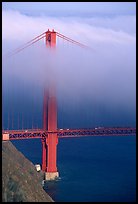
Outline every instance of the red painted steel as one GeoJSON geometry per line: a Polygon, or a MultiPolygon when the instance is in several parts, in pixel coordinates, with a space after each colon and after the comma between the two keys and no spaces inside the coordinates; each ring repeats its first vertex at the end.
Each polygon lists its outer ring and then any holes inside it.
{"type": "Polygon", "coordinates": [[[51,47],[55,47],[56,45],[56,32],[54,30],[50,31],[49,32],[49,28],[48,31],[46,33],[46,46],[51,47]]]}
{"type": "MultiPolygon", "coordinates": [[[[44,91],[43,112],[43,129],[19,130],[4,130],[2,131],[2,135],[3,141],[6,140],[28,139],[32,139],[41,138],[42,144],[42,170],[48,172],[57,172],[56,160],[57,156],[57,150],[58,138],[63,138],[89,136],[123,136],[136,135],[136,128],[127,127],[125,128],[104,128],[82,129],[78,129],[72,130],[74,129],[58,130],[57,127],[57,105],[54,86],[51,86],[48,93],[46,90],[44,91]]],[[[85,48],[89,48],[89,47],[85,45],[54,31],[55,30],[49,31],[45,32],[28,42],[11,52],[8,56],[11,56],[21,51],[35,43],[45,37],[46,39],[46,46],[50,47],[51,48],[56,47],[56,36],[76,45],[85,48]]],[[[8,126],[9,124],[9,115],[8,117],[8,126]]],[[[23,125],[22,124],[22,129],[23,129],[23,125]]]]}
{"type": "Polygon", "coordinates": [[[46,162],[47,164],[46,159],[46,155],[47,157],[46,151],[47,151],[46,147],[46,143],[45,139],[41,139],[42,143],[42,170],[45,171],[46,171],[46,166],[47,168],[46,162]]]}
{"type": "Polygon", "coordinates": [[[67,41],[83,48],[93,49],[88,46],[81,43],[70,38],[66,36],[61,34],[61,33],[54,31],[54,29],[51,31],[48,29],[49,30],[37,36],[31,40],[10,52],[3,56],[3,58],[6,58],[11,57],[11,56],[16,54],[27,48],[37,42],[44,38],[46,38],[46,46],[49,47],[55,47],[56,45],[56,37],[62,38],[63,39],[67,41]]]}
{"type": "MultiPolygon", "coordinates": [[[[43,114],[43,129],[46,130],[57,130],[57,111],[55,93],[54,95],[53,90],[49,89],[51,90],[46,91],[45,89],[44,97],[43,114]]],[[[42,142],[42,154],[44,159],[42,159],[42,168],[46,170],[44,171],[51,172],[55,172],[57,171],[56,162],[56,156],[57,158],[56,152],[56,148],[58,137],[57,139],[57,134],[48,134],[48,136],[44,145],[42,142]]],[[[46,46],[51,47],[55,47],[56,45],[56,33],[54,30],[50,31],[49,30],[45,33],[46,35],[46,46]]]]}
{"type": "MultiPolygon", "coordinates": [[[[48,135],[46,139],[47,149],[47,172],[57,172],[56,162],[57,154],[57,148],[58,140],[57,133],[48,133],[48,135]]],[[[55,88],[53,84],[49,89],[48,107],[48,131],[52,131],[52,132],[57,130],[57,104],[55,94],[55,88]]],[[[48,30],[46,33],[46,46],[53,47],[57,46],[56,45],[56,33],[54,30],[50,31],[48,30]]]]}
{"type": "Polygon", "coordinates": [[[48,148],[47,161],[47,172],[57,172],[57,167],[56,163],[57,157],[57,150],[58,138],[56,133],[48,133],[48,137],[46,139],[46,143],[48,148]]]}
{"type": "MultiPolygon", "coordinates": [[[[43,130],[46,131],[48,130],[48,98],[49,100],[48,90],[46,89],[44,89],[44,93],[43,104],[43,130]]],[[[45,171],[46,171],[47,167],[47,148],[46,139],[42,139],[42,170],[45,171]]]]}
{"type": "Polygon", "coordinates": [[[50,89],[49,92],[48,110],[48,132],[52,132],[50,133],[48,133],[48,137],[46,138],[47,150],[48,151],[47,158],[47,172],[57,172],[56,160],[57,156],[57,148],[58,140],[57,133],[54,133],[54,131],[57,131],[57,106],[56,97],[54,95],[54,91],[50,89]]]}
{"type": "Polygon", "coordinates": [[[83,44],[68,37],[57,32],[56,32],[58,37],[59,37],[69,42],[74,44],[83,48],[91,49],[91,48],[83,44]]]}
{"type": "Polygon", "coordinates": [[[42,129],[18,130],[4,130],[3,129],[2,134],[9,134],[9,140],[29,139],[46,138],[49,136],[47,135],[52,133],[57,134],[58,139],[59,138],[62,138],[77,137],[84,136],[82,137],[91,136],[125,136],[136,135],[136,128],[132,127],[109,127],[107,128],[103,128],[99,130],[95,130],[95,128],[91,129],[64,129],[62,130],[58,129],[54,131],[46,131],[42,129]]]}
{"type": "Polygon", "coordinates": [[[48,130],[48,92],[46,88],[44,91],[43,105],[43,130],[48,130]]]}
{"type": "Polygon", "coordinates": [[[42,36],[41,38],[36,39],[35,41],[32,40],[30,41],[31,42],[30,44],[29,43],[27,43],[25,45],[19,48],[16,49],[10,53],[9,53],[5,55],[6,59],[7,57],[11,57],[13,55],[17,54],[18,53],[34,44],[35,43],[44,38],[45,36],[42,36]],[[32,41],[32,42],[31,41],[32,41]]]}
{"type": "Polygon", "coordinates": [[[54,87],[50,87],[49,92],[48,108],[48,131],[56,131],[57,129],[57,103],[55,95],[55,89],[54,87]]]}

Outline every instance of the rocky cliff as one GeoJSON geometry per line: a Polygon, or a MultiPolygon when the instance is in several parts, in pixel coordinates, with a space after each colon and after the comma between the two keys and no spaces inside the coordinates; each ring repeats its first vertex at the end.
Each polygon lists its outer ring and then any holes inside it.
{"type": "Polygon", "coordinates": [[[5,141],[7,142],[2,142],[2,201],[5,202],[54,202],[51,198],[44,190],[41,184],[42,182],[42,172],[37,172],[34,165],[20,152],[16,149],[14,145],[9,141],[5,141]]]}

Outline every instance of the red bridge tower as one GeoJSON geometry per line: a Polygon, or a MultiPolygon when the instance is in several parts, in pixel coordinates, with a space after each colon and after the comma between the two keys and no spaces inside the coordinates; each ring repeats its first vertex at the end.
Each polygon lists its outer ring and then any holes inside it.
{"type": "MultiPolygon", "coordinates": [[[[59,173],[58,173],[56,164],[57,154],[57,148],[58,140],[57,133],[52,133],[57,130],[57,103],[56,98],[55,87],[53,86],[47,90],[45,89],[44,93],[43,112],[43,129],[49,131],[48,135],[46,139],[42,139],[42,170],[45,171],[45,179],[48,180],[52,180],[58,177],[59,177],[59,173]]],[[[56,45],[56,32],[47,30],[49,31],[46,32],[46,46],[53,47],[57,46],[56,45]]]]}

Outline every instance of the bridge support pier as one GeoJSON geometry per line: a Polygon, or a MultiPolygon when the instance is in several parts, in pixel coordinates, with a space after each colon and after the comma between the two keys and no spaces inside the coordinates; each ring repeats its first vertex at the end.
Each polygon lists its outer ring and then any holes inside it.
{"type": "Polygon", "coordinates": [[[54,87],[50,87],[49,92],[45,92],[47,91],[45,90],[44,98],[43,121],[43,129],[49,132],[46,138],[42,140],[42,170],[45,171],[45,180],[53,180],[59,177],[59,173],[58,173],[56,164],[57,156],[57,151],[58,137],[56,132],[57,130],[57,104],[55,95],[55,91],[54,87]]]}
{"type": "Polygon", "coordinates": [[[40,140],[42,141],[42,171],[46,171],[46,155],[47,157],[46,150],[47,150],[46,147],[46,143],[45,139],[40,140]]]}
{"type": "Polygon", "coordinates": [[[59,172],[45,172],[45,180],[54,180],[59,177],[59,172]]]}
{"type": "Polygon", "coordinates": [[[53,180],[59,177],[59,173],[58,173],[56,164],[57,156],[57,148],[58,140],[57,133],[49,133],[47,139],[46,137],[47,151],[47,169],[45,175],[45,179],[48,180],[53,180]]]}

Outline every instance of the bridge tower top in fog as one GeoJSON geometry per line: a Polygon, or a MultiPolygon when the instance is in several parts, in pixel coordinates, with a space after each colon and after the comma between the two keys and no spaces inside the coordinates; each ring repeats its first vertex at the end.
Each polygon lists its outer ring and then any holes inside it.
{"type": "Polygon", "coordinates": [[[51,32],[48,28],[48,31],[46,31],[46,46],[53,47],[57,46],[56,45],[56,31],[55,33],[54,28],[51,32]]]}

